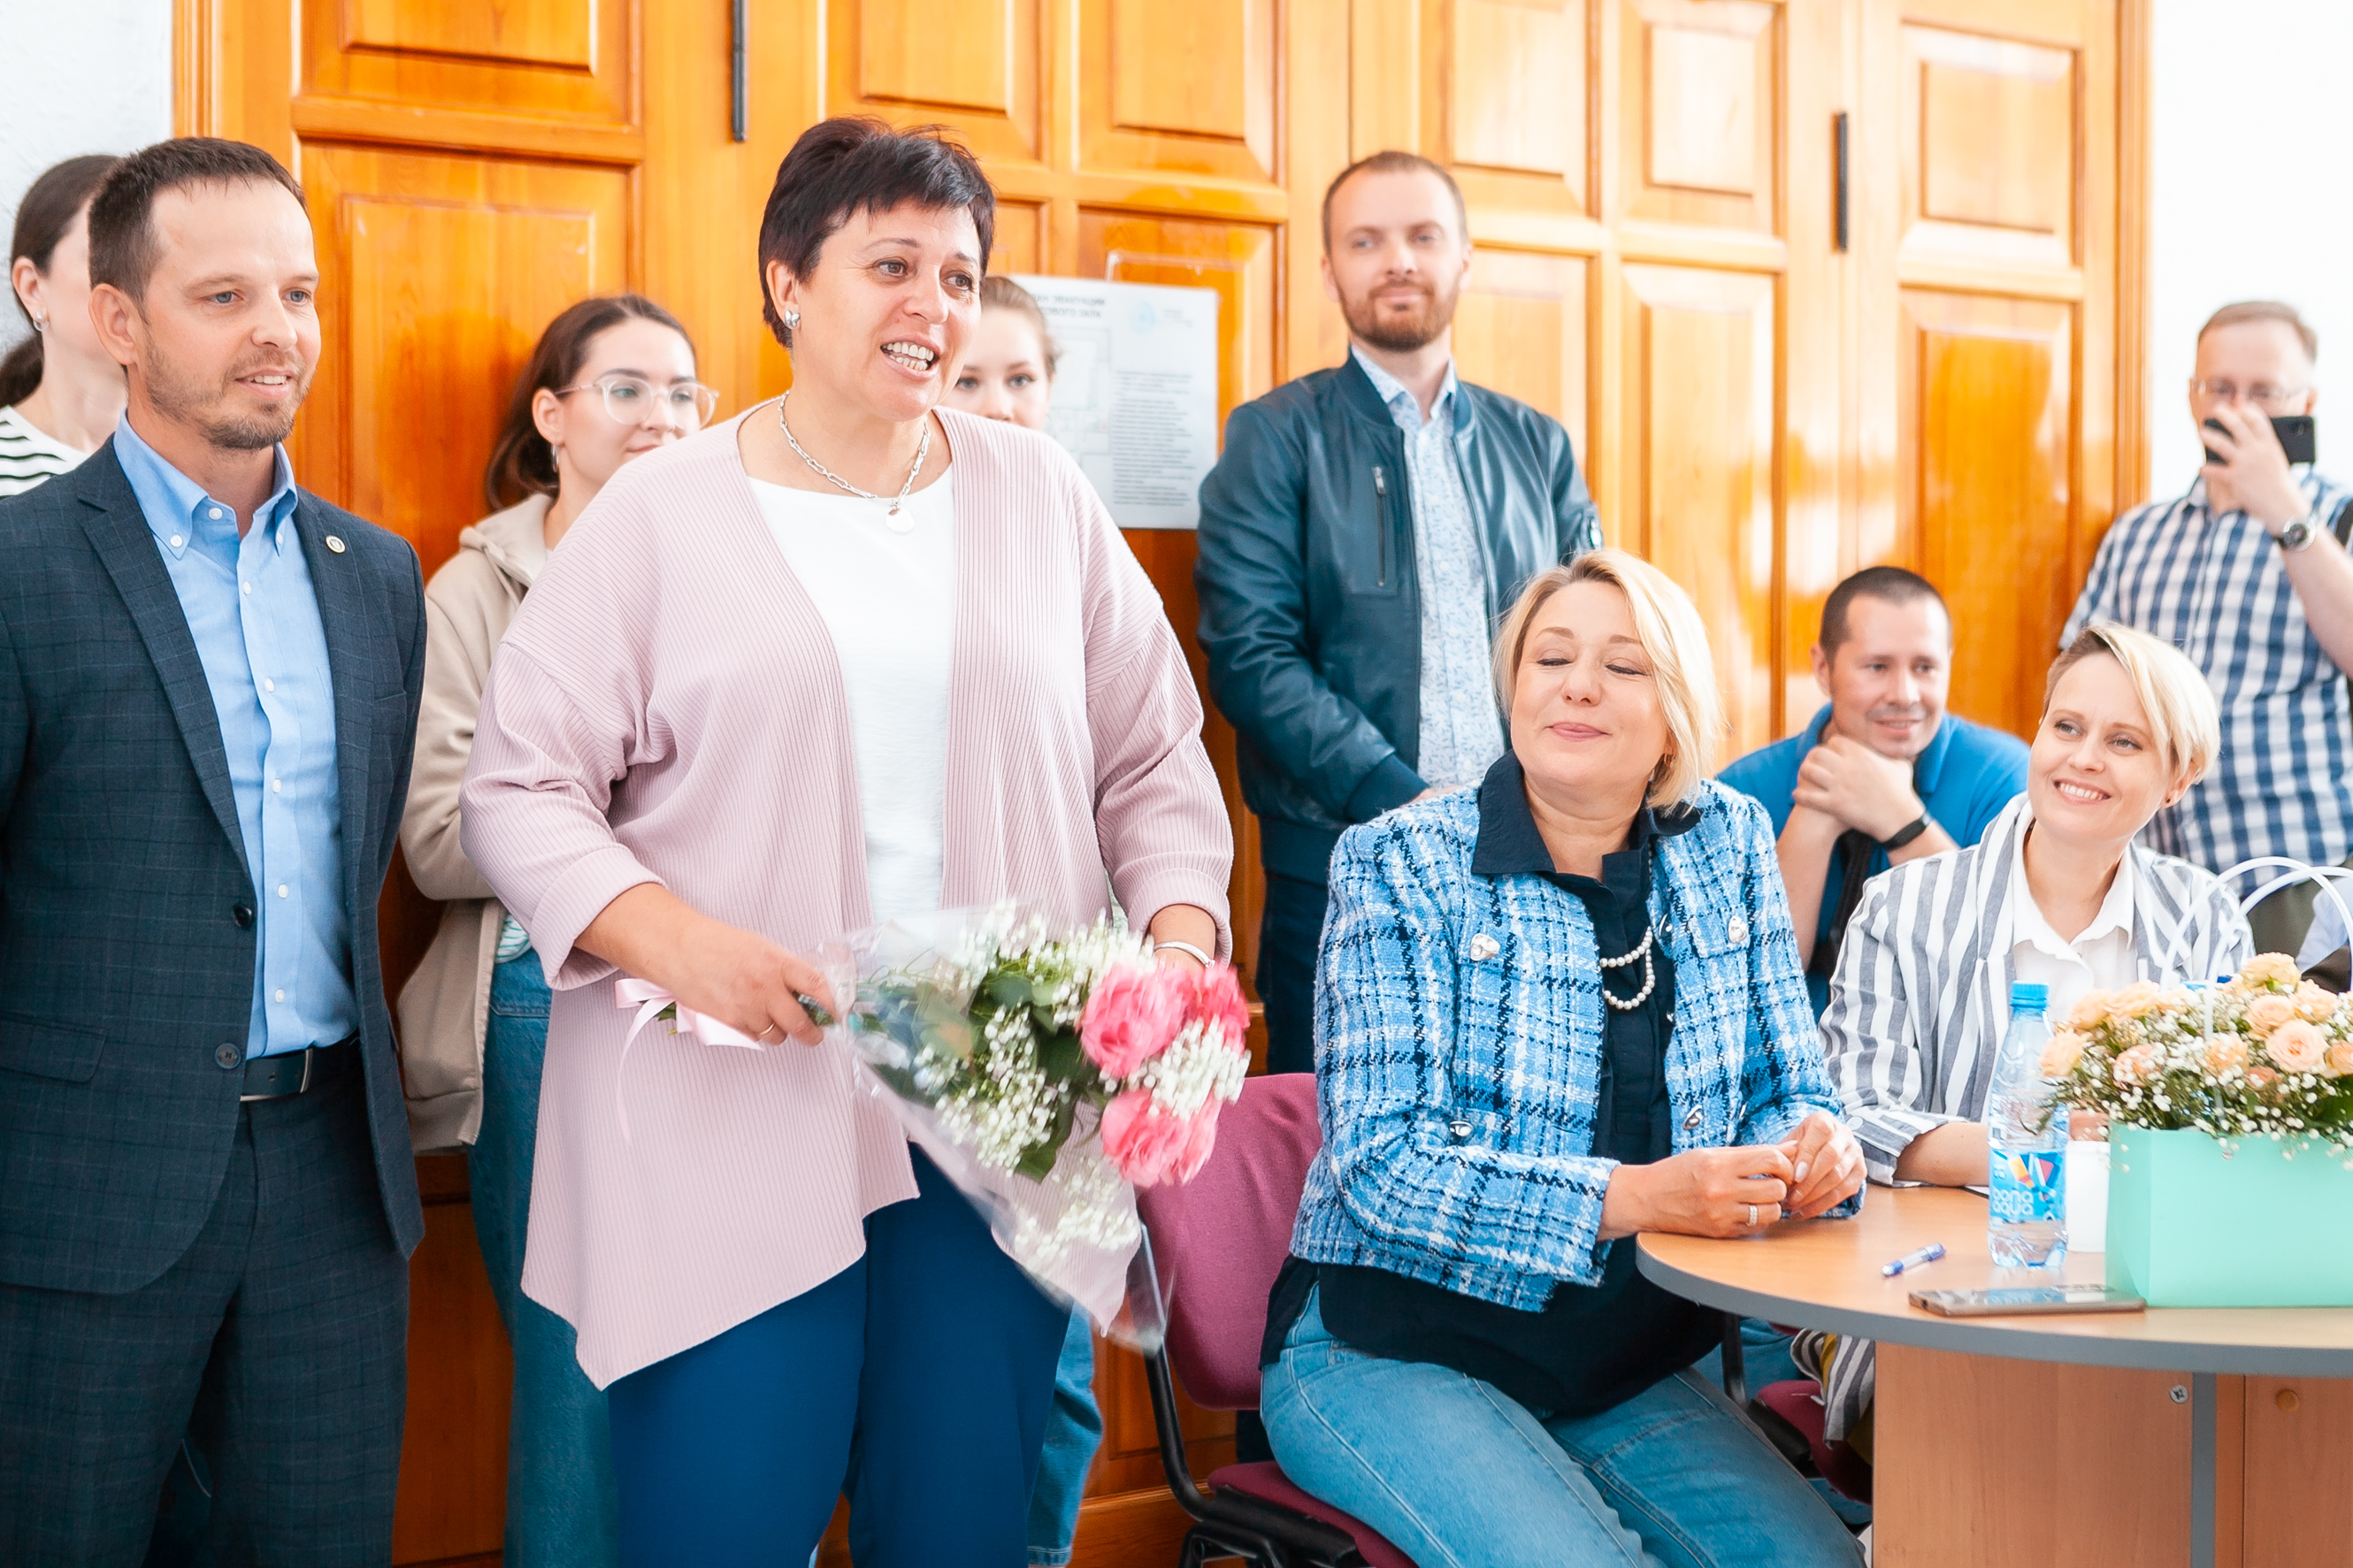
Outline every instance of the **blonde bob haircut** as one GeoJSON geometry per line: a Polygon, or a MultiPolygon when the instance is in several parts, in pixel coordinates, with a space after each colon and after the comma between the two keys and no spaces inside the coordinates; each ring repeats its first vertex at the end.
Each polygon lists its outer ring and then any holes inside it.
{"type": "Polygon", "coordinates": [[[1552,596],[1573,584],[1597,581],[1618,588],[1628,600],[1638,638],[1650,663],[1672,744],[1652,777],[1647,804],[1662,805],[1690,798],[1702,780],[1712,774],[1726,722],[1708,637],[1696,605],[1677,584],[1649,563],[1623,550],[1606,546],[1585,554],[1569,565],[1552,568],[1530,580],[1503,622],[1494,645],[1494,680],[1506,714],[1513,706],[1525,643],[1536,615],[1552,596]]]}
{"type": "Polygon", "coordinates": [[[2063,674],[2086,658],[2105,653],[2126,670],[2147,720],[2152,740],[2183,784],[2196,782],[2211,766],[2220,748],[2219,710],[2211,684],[2193,662],[2170,644],[2142,631],[2108,620],[2094,621],[2072,641],[2052,664],[2046,680],[2045,714],[2063,674]]]}

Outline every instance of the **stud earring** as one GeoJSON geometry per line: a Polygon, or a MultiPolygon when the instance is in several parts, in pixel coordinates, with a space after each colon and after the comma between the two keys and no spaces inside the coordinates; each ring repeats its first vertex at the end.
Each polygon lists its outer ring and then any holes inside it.
{"type": "Polygon", "coordinates": [[[32,324],[36,331],[45,333],[48,319],[46,315],[33,319],[32,324]]]}
{"type": "Polygon", "coordinates": [[[788,332],[797,329],[800,317],[800,312],[787,308],[783,313],[784,325],[788,332]]]}

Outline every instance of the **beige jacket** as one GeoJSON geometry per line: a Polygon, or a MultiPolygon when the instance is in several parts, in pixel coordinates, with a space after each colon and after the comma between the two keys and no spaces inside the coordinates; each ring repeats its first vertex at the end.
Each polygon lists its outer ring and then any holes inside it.
{"type": "Polygon", "coordinates": [[[419,1153],[453,1151],[475,1142],[480,1127],[487,1004],[498,939],[506,911],[459,846],[459,794],[473,743],[481,696],[495,649],[548,557],[542,528],[551,500],[534,496],[462,531],[458,552],[435,574],[425,594],[428,637],[422,706],[401,840],[407,867],[420,891],[446,905],[436,939],[397,1000],[404,1079],[414,1144],[419,1153]]]}

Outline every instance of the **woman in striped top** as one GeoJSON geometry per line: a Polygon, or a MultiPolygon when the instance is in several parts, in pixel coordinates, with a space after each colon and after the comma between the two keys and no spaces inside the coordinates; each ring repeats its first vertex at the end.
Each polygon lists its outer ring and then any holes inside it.
{"type": "MultiPolygon", "coordinates": [[[[2179,799],[2211,763],[2220,744],[2216,699],[2196,667],[2170,644],[2112,622],[2092,623],[2051,667],[2043,713],[2029,755],[2028,789],[1997,817],[1976,846],[1901,865],[1872,879],[1848,928],[1821,1027],[1831,1073],[1873,1180],[1956,1185],[1985,1184],[1989,1162],[1984,1108],[2015,981],[2046,984],[2052,1017],[2063,1019],[2086,992],[2211,977],[2237,970],[2253,952],[2248,925],[2225,888],[2208,871],[2133,842],[2158,811],[2179,799]]],[[[1870,1357],[1842,1346],[1827,1375],[1830,1437],[1845,1437],[1870,1401],[1870,1357]]]]}
{"type": "Polygon", "coordinates": [[[462,847],[530,937],[554,988],[523,1289],[576,1326],[581,1365],[607,1393],[625,1563],[803,1565],[845,1491],[860,1568],[1018,1563],[1068,1310],[1039,1293],[994,1244],[987,1224],[856,1085],[797,998],[835,1001],[810,957],[820,942],[878,921],[1021,897],[1052,927],[1092,922],[1113,899],[1181,965],[1224,952],[1231,843],[1188,667],[1156,595],[1075,463],[1041,434],[937,407],[978,316],[995,198],[974,156],[939,136],[837,119],[806,132],[780,168],[759,235],[767,320],[793,355],[793,393],[622,468],[593,502],[527,596],[496,654],[461,799],[462,847]],[[628,1058],[612,981],[633,974],[773,1048],[747,1052],[651,1033],[628,1058]]]}
{"type": "Polygon", "coordinates": [[[77,466],[110,437],[128,399],[123,371],[100,346],[89,316],[87,214],[90,199],[118,159],[90,154],[56,164],[33,182],[17,208],[10,253],[12,293],[33,334],[0,359],[0,497],[24,492],[77,466]]]}

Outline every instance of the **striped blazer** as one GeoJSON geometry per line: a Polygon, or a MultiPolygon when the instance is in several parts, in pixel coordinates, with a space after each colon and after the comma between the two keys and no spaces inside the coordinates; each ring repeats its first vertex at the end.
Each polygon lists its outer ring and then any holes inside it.
{"type": "MultiPolygon", "coordinates": [[[[1947,1121],[1981,1120],[2000,1042],[2009,1025],[2009,991],[2014,977],[2011,902],[2018,843],[2032,820],[2027,795],[2020,795],[1994,821],[1976,846],[1905,863],[1873,879],[1848,928],[1821,1026],[1831,1068],[1873,1179],[1892,1182],[1896,1161],[1912,1141],[1947,1121]]],[[[2135,858],[2133,948],[2145,977],[2160,983],[2211,976],[2238,968],[2253,952],[2248,924],[2219,879],[2202,868],[2135,845],[2126,852],[2135,858]]]]}
{"type": "MultiPolygon", "coordinates": [[[[593,917],[629,887],[658,882],[701,911],[800,952],[871,922],[849,703],[834,643],[815,604],[774,542],[746,480],[733,420],[623,467],[582,516],[519,609],[492,661],[459,806],[463,850],[525,929],[554,988],[540,1108],[523,1289],[576,1327],[580,1364],[598,1386],[706,1340],[823,1282],[862,1256],[864,1215],[916,1194],[906,1143],[889,1112],[855,1093],[839,1047],[730,1050],[649,1032],[617,1078],[629,1016],[615,1008],[611,966],[574,945],[593,917]],[[616,1089],[626,1095],[632,1132],[623,1136],[616,1089]]],[[[1231,832],[1200,735],[1200,700],[1159,598],[1076,464],[1045,436],[943,410],[954,461],[955,588],[943,829],[944,907],[1023,898],[1055,925],[1092,921],[1113,898],[1140,924],[1171,903],[1203,907],[1225,933],[1231,832]]]]}
{"type": "MultiPolygon", "coordinates": [[[[1309,1168],[1291,1250],[1305,1261],[1373,1267],[1523,1311],[1542,1309],[1559,1281],[1598,1285],[1611,1245],[1599,1238],[1604,1195],[1617,1162],[1592,1152],[1606,1027],[1593,927],[1581,899],[1538,876],[1474,874],[1480,792],[1467,787],[1394,810],[1342,835],[1330,867],[1330,901],[1316,976],[1317,1085],[1324,1144],[1309,1168]]],[[[1838,1114],[1799,966],[1768,817],[1757,801],[1705,780],[1690,798],[1701,819],[1688,831],[1658,838],[1650,906],[1655,931],[1674,961],[1674,1014],[1664,1064],[1675,1151],[1776,1142],[1816,1110],[1838,1114]]],[[[1861,1194],[1831,1212],[1853,1214],[1861,1194]]]]}

